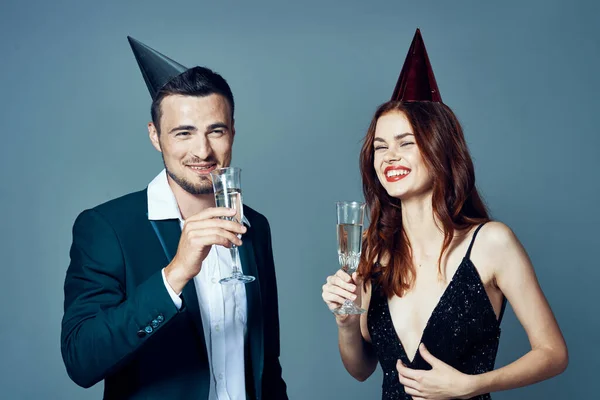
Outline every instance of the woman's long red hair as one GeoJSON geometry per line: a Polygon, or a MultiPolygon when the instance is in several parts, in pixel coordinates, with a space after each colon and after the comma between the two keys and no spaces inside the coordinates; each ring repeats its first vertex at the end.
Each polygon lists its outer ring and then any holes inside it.
{"type": "Polygon", "coordinates": [[[411,248],[402,224],[402,205],[400,200],[389,196],[377,177],[374,165],[374,141],[376,125],[379,118],[387,113],[398,112],[404,114],[413,128],[416,143],[433,179],[432,209],[444,233],[444,239],[438,262],[441,273],[442,257],[450,245],[456,231],[462,231],[480,223],[489,221],[488,212],[476,189],[473,163],[466,144],[461,126],[453,112],[445,104],[433,102],[406,102],[390,101],[380,106],[374,115],[364,141],[360,156],[360,167],[362,178],[364,195],[370,215],[371,224],[365,233],[359,271],[362,278],[366,280],[375,280],[388,298],[394,295],[401,296],[413,286],[416,271],[412,259],[411,248]],[[385,257],[385,265],[380,267],[377,263],[381,257],[385,257]]]}

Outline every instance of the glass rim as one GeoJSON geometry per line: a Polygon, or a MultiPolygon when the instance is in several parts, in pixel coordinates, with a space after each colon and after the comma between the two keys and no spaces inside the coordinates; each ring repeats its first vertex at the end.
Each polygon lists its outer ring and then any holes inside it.
{"type": "Polygon", "coordinates": [[[229,171],[239,171],[243,170],[239,167],[233,167],[229,166],[229,167],[216,168],[210,172],[210,174],[217,173],[223,173],[229,171]]]}
{"type": "Polygon", "coordinates": [[[355,206],[353,205],[365,206],[366,204],[365,202],[355,201],[336,201],[335,204],[338,205],[350,205],[355,206]]]}

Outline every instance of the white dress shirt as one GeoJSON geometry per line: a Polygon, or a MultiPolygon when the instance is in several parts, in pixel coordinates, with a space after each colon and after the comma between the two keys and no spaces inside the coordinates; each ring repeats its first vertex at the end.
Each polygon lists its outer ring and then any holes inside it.
{"type": "MultiPolygon", "coordinates": [[[[209,400],[231,400],[246,399],[245,380],[244,347],[246,331],[247,306],[245,286],[241,284],[235,285],[221,285],[218,280],[232,274],[232,259],[229,249],[217,245],[213,245],[201,268],[200,272],[193,280],[198,297],[209,362],[210,378],[209,400]]],[[[182,228],[184,222],[174,195],[168,183],[166,171],[162,170],[148,186],[148,220],[178,219],[182,228]]],[[[182,299],[175,293],[166,280],[163,268],[162,276],[166,288],[178,310],[182,305],[182,299]]],[[[243,222],[249,225],[245,217],[243,222]]]]}

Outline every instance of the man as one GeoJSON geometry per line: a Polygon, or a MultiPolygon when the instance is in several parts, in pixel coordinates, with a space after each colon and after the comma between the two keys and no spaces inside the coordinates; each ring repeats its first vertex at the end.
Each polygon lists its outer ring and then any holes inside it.
{"type": "Polygon", "coordinates": [[[147,127],[152,145],[162,154],[165,168],[145,189],[108,202],[80,214],[74,224],[70,263],[65,280],[65,312],[62,324],[61,348],[68,375],[80,386],[89,387],[105,379],[105,399],[288,399],[279,361],[279,328],[276,284],[269,224],[265,217],[248,207],[244,208],[244,225],[220,218],[234,215],[236,211],[215,207],[210,171],[230,165],[234,135],[234,101],[229,85],[220,75],[201,67],[188,69],[134,39],[128,38],[152,97],[152,120],[147,127]],[[228,248],[239,245],[241,265],[245,273],[256,277],[256,281],[245,285],[220,285],[219,278],[231,275],[232,260],[228,248]]]}

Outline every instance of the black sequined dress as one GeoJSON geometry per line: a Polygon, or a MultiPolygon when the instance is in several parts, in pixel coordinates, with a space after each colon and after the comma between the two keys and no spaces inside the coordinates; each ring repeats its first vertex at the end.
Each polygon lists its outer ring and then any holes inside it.
{"type": "MultiPolygon", "coordinates": [[[[478,272],[470,259],[471,250],[477,234],[483,224],[476,229],[466,254],[431,315],[422,334],[421,341],[435,357],[466,374],[479,374],[493,370],[500,337],[500,324],[506,303],[504,298],[500,318],[497,319],[478,272]]],[[[408,357],[396,333],[391,317],[386,297],[374,283],[368,313],[368,328],[373,346],[384,374],[382,400],[410,400],[411,396],[405,393],[403,385],[399,381],[396,365],[398,358],[409,368],[427,370],[432,369],[418,351],[411,362],[408,357]]],[[[491,399],[489,393],[472,398],[479,400],[491,399]]]]}

